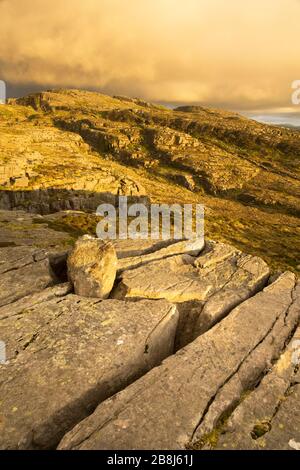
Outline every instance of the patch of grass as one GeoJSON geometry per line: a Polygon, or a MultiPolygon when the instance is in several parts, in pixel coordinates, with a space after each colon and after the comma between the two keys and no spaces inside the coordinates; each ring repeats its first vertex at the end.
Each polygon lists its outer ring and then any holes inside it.
{"type": "Polygon", "coordinates": [[[76,239],[84,234],[88,234],[95,235],[96,232],[97,218],[94,214],[83,213],[81,214],[69,214],[61,215],[61,217],[56,219],[51,219],[46,217],[42,219],[34,218],[33,221],[36,224],[44,224],[46,223],[49,228],[56,231],[68,233],[72,238],[76,239]]]}
{"type": "Polygon", "coordinates": [[[211,449],[217,448],[216,447],[218,443],[220,431],[219,429],[213,429],[211,432],[206,434],[201,437],[202,438],[190,447],[191,450],[200,450],[207,446],[211,449]]]}
{"type": "Polygon", "coordinates": [[[261,421],[256,423],[251,432],[251,435],[252,439],[257,440],[271,430],[271,424],[269,420],[263,420],[261,421]]]}
{"type": "Polygon", "coordinates": [[[219,440],[219,436],[223,433],[227,422],[229,418],[232,413],[232,408],[230,408],[224,412],[218,421],[217,424],[211,432],[205,434],[197,441],[192,444],[190,444],[186,447],[192,450],[200,450],[208,446],[210,450],[216,448],[219,440]]]}

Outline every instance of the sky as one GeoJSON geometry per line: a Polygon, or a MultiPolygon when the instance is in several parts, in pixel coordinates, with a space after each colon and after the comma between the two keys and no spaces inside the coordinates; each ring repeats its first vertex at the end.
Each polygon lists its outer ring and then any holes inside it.
{"type": "Polygon", "coordinates": [[[280,116],[300,122],[300,107],[292,104],[292,82],[300,78],[300,0],[76,0],[0,0],[0,80],[7,82],[8,96],[19,96],[31,91],[62,87],[91,89],[109,94],[120,94],[137,97],[156,102],[178,104],[199,104],[239,111],[252,116],[280,116]]]}

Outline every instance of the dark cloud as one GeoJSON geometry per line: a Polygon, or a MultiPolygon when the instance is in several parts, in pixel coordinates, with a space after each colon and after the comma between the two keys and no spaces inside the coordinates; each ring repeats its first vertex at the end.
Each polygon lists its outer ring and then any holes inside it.
{"type": "Polygon", "coordinates": [[[77,87],[143,97],[150,100],[176,103],[195,102],[233,109],[244,109],[291,108],[291,82],[299,78],[300,43],[299,39],[300,3],[296,0],[254,0],[247,2],[235,0],[133,0],[126,2],[122,0],[0,0],[0,78],[7,81],[9,94],[22,94],[28,91],[56,87],[77,87]]]}

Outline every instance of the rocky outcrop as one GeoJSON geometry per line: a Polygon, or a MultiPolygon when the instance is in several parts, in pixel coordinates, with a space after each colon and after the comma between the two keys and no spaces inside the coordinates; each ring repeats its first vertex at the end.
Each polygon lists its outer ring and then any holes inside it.
{"type": "MultiPolygon", "coordinates": [[[[182,449],[197,436],[199,428],[215,402],[216,398],[235,374],[238,377],[243,366],[260,349],[262,344],[272,338],[274,329],[288,315],[293,316],[291,296],[295,287],[295,278],[288,274],[283,276],[272,285],[239,306],[221,323],[172,357],[112,399],[108,400],[97,408],[95,412],[65,437],[60,445],[62,449],[182,449]]],[[[252,372],[257,381],[265,371],[278,351],[275,345],[269,344],[270,363],[262,360],[261,368],[252,372]]],[[[299,307],[300,297],[297,295],[294,305],[294,316],[290,329],[299,321],[299,307]]],[[[246,376],[243,386],[245,391],[254,377],[246,376]]],[[[228,406],[226,402],[222,402],[225,412],[228,406]]]]}
{"type": "MultiPolygon", "coordinates": [[[[0,365],[0,449],[200,449],[293,449],[299,444],[299,361],[300,283],[292,272],[272,275],[266,263],[258,257],[244,254],[233,246],[207,240],[205,245],[171,241],[117,241],[106,252],[107,245],[99,240],[84,238],[79,241],[68,261],[73,270],[74,253],[82,274],[77,279],[77,287],[84,296],[73,294],[73,283],[65,282],[57,276],[58,268],[66,269],[63,259],[69,254],[52,253],[30,245],[1,248],[0,281],[4,293],[0,311],[0,340],[5,343],[6,362],[0,365]],[[103,248],[109,264],[101,273],[111,273],[110,264],[119,265],[119,273],[108,299],[95,298],[103,286],[91,286],[89,278],[101,264],[103,248]]],[[[41,220],[60,220],[58,214],[41,220]]],[[[18,223],[32,223],[32,216],[18,223]]],[[[11,227],[10,217],[6,213],[7,225],[11,227]]]]}
{"type": "Polygon", "coordinates": [[[189,254],[177,255],[179,246],[184,246],[186,241],[163,249],[152,254],[139,258],[141,266],[135,267],[136,259],[119,260],[119,271],[123,270],[126,263],[128,269],[121,274],[121,281],[114,293],[117,298],[165,298],[174,302],[181,302],[193,300],[204,301],[216,292],[225,287],[229,290],[230,285],[239,284],[239,277],[246,281],[247,271],[251,274],[258,275],[258,280],[262,283],[268,279],[269,269],[262,260],[249,258],[233,248],[222,244],[218,245],[213,245],[210,252],[197,258],[189,254]],[[223,249],[225,259],[221,263],[216,256],[211,266],[200,267],[201,259],[205,260],[207,256],[214,256],[215,246],[216,250],[223,249]],[[218,268],[216,273],[216,265],[218,268]]]}
{"type": "Polygon", "coordinates": [[[113,243],[103,241],[87,235],[77,241],[74,248],[68,258],[68,272],[69,278],[73,284],[75,293],[84,297],[92,297],[104,299],[108,297],[115,282],[117,266],[117,258],[113,243]]]}
{"type": "Polygon", "coordinates": [[[207,330],[223,318],[237,305],[251,296],[264,287],[269,277],[270,271],[267,265],[259,258],[245,255],[229,245],[211,243],[207,245],[203,253],[198,256],[190,256],[192,252],[186,249],[187,253],[182,255],[177,255],[180,247],[183,252],[184,242],[179,242],[148,255],[118,260],[120,280],[112,295],[116,299],[132,299],[147,298],[151,299],[164,298],[177,304],[180,315],[177,343],[178,348],[182,347],[193,339],[207,330]],[[121,273],[126,265],[128,269],[121,273]]]}
{"type": "Polygon", "coordinates": [[[0,190],[0,210],[4,210],[9,211],[13,210],[26,211],[33,213],[44,215],[69,210],[95,212],[98,206],[104,203],[109,203],[117,206],[119,195],[127,195],[129,203],[141,202],[148,205],[148,198],[144,196],[141,188],[132,181],[124,179],[117,183],[115,187],[109,184],[108,188],[114,193],[98,191],[97,187],[92,183],[90,187],[85,179],[84,184],[72,185],[68,189],[52,188],[47,189],[9,190],[0,190]],[[81,190],[80,187],[89,188],[81,190]]]}

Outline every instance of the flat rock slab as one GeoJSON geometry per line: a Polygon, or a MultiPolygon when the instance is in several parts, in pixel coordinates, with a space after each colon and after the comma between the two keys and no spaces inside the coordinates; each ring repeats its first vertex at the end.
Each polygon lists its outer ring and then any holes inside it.
{"type": "MultiPolygon", "coordinates": [[[[247,393],[234,410],[218,434],[218,438],[214,448],[235,450],[282,449],[289,450],[296,449],[290,441],[300,442],[300,423],[299,390],[300,378],[297,374],[300,356],[300,328],[298,328],[287,347],[271,369],[256,386],[253,391],[247,393]]],[[[294,305],[298,310],[298,319],[300,307],[300,284],[298,284],[298,306],[294,305]]],[[[205,448],[210,448],[209,443],[205,442],[205,448]]]]}
{"type": "MultiPolygon", "coordinates": [[[[167,247],[177,242],[171,239],[167,240],[137,239],[138,240],[126,239],[123,240],[119,239],[118,240],[112,241],[115,247],[117,254],[119,260],[126,258],[134,258],[150,254],[167,247]]],[[[120,265],[124,262],[120,262],[120,265]]]]}
{"type": "Polygon", "coordinates": [[[66,435],[60,444],[59,449],[182,449],[190,442],[206,415],[217,394],[240,369],[250,356],[256,352],[264,340],[273,335],[273,330],[279,320],[284,319],[294,303],[295,277],[292,273],[285,273],[273,284],[235,308],[225,319],[186,347],[164,361],[162,365],[154,369],[120,393],[104,402],[87,418],[66,435]]]}
{"type": "MultiPolygon", "coordinates": [[[[136,256],[131,256],[124,258],[119,259],[118,266],[118,274],[126,270],[133,269],[138,267],[147,265],[149,262],[153,261],[162,260],[171,256],[179,255],[180,254],[197,255],[204,249],[205,244],[203,239],[196,239],[192,240],[188,240],[178,241],[174,243],[172,240],[166,240],[165,242],[167,246],[164,246],[164,242],[154,243],[149,253],[140,253],[136,256]]],[[[137,241],[137,245],[139,246],[140,241],[137,241]]]]}
{"type": "Polygon", "coordinates": [[[173,352],[175,334],[178,318],[176,307],[163,300],[155,302],[144,301],[129,303],[113,300],[85,299],[72,294],[61,298],[55,296],[50,300],[37,303],[0,320],[1,330],[9,349],[18,341],[23,344],[15,358],[5,365],[0,365],[1,374],[0,389],[0,449],[50,449],[55,447],[66,432],[93,411],[98,404],[122,389],[156,365],[173,352]]]}
{"type": "MultiPolygon", "coordinates": [[[[258,424],[258,434],[261,433],[261,422],[264,428],[267,417],[271,421],[281,400],[290,384],[295,378],[291,349],[284,349],[298,326],[300,317],[300,283],[297,283],[291,294],[291,303],[286,312],[277,319],[271,331],[249,355],[237,371],[216,394],[212,403],[194,434],[191,444],[193,448],[209,449],[217,446],[223,448],[236,448],[240,449],[257,448],[260,444],[259,439],[255,440],[257,436],[255,429],[258,424]],[[280,358],[274,367],[273,363],[280,358]]],[[[269,291],[279,288],[276,282],[269,287],[269,291]]],[[[293,276],[290,274],[284,274],[287,278],[293,276]]]]}
{"type": "MultiPolygon", "coordinates": [[[[220,264],[211,265],[214,271],[212,272],[210,267],[204,265],[198,268],[198,275],[202,283],[211,282],[211,288],[210,294],[201,301],[190,301],[177,304],[180,316],[176,342],[176,350],[185,346],[194,339],[208,330],[228,314],[235,307],[263,288],[266,284],[269,278],[270,271],[266,263],[260,258],[241,254],[239,255],[233,255],[226,260],[220,260],[220,264]],[[222,276],[218,275],[217,271],[226,275],[222,281],[222,276]],[[234,271],[228,270],[228,267],[233,267],[234,271]],[[218,284],[213,284],[218,278],[218,284]]],[[[202,257],[199,257],[195,264],[201,260],[202,262],[202,257]]]]}
{"type": "Polygon", "coordinates": [[[300,399],[300,385],[299,383],[292,386],[286,399],[282,402],[278,411],[272,422],[272,427],[269,433],[265,437],[263,444],[263,447],[275,450],[300,450],[300,405],[299,407],[300,399]]]}
{"type": "Polygon", "coordinates": [[[13,302],[25,296],[42,290],[54,284],[55,282],[55,276],[51,268],[47,252],[36,248],[21,246],[19,247],[12,247],[0,248],[0,307],[13,302]]]}
{"type": "Polygon", "coordinates": [[[193,266],[194,258],[188,255],[179,255],[152,262],[132,270],[126,271],[122,274],[120,283],[112,294],[113,298],[124,299],[134,299],[143,298],[154,299],[165,298],[171,302],[182,302],[192,300],[202,300],[208,295],[209,287],[207,283],[201,282],[193,266]]]}
{"type": "Polygon", "coordinates": [[[200,266],[199,259],[192,256],[191,252],[185,254],[186,242],[180,242],[147,256],[143,256],[137,259],[135,264],[131,261],[135,258],[120,260],[125,270],[121,275],[119,284],[112,295],[118,299],[133,298],[165,298],[172,302],[186,302],[196,300],[201,301],[205,300],[228,281],[236,270],[236,264],[239,251],[221,243],[224,254],[222,261],[216,270],[216,265],[220,262],[220,257],[218,245],[208,243],[203,252],[203,260],[214,258],[214,253],[217,249],[217,257],[212,267],[200,266]]]}
{"type": "Polygon", "coordinates": [[[57,309],[44,308],[46,301],[50,306],[50,301],[55,305],[61,299],[68,294],[72,292],[72,287],[71,283],[64,283],[43,290],[43,291],[24,297],[13,303],[0,307],[0,340],[5,342],[6,348],[6,359],[9,361],[13,359],[29,345],[34,339],[40,330],[44,328],[58,313],[57,309]],[[40,306],[42,310],[38,310],[40,306]]]}
{"type": "MultiPolygon", "coordinates": [[[[164,298],[172,302],[177,303],[180,315],[179,328],[175,347],[179,349],[206,331],[223,318],[236,306],[263,288],[267,283],[270,273],[269,266],[260,258],[243,254],[234,248],[226,244],[209,242],[201,255],[196,258],[187,254],[172,256],[144,264],[140,267],[124,271],[121,275],[120,281],[111,296],[118,299],[134,299],[147,298],[151,299],[164,298]]],[[[175,244],[169,248],[175,248],[175,244]]]]}
{"type": "MultiPolygon", "coordinates": [[[[254,285],[257,280],[266,280],[269,275],[269,268],[260,258],[248,256],[224,244],[214,244],[210,252],[196,258],[188,254],[176,255],[153,261],[136,268],[124,271],[121,276],[120,282],[112,296],[119,299],[132,298],[149,298],[153,299],[164,298],[172,302],[183,302],[197,300],[202,301],[206,300],[215,293],[225,287],[237,289],[241,287],[251,287],[251,280],[254,285]],[[220,259],[220,252],[223,248],[223,258],[220,259]],[[203,265],[200,263],[203,256],[203,265]],[[214,260],[214,252],[216,252],[216,257],[214,260]]],[[[175,244],[169,248],[175,248],[175,244]]]]}
{"type": "MultiPolygon", "coordinates": [[[[203,301],[201,306],[196,306],[190,310],[186,321],[179,308],[180,316],[180,325],[178,337],[178,346],[183,347],[191,341],[208,330],[228,314],[234,308],[265,287],[269,278],[270,270],[266,263],[260,258],[242,254],[233,255],[226,260],[221,260],[219,264],[215,264],[211,267],[204,264],[202,267],[198,267],[198,274],[201,279],[206,280],[211,283],[212,288],[208,297],[203,301]],[[234,270],[228,277],[228,266],[234,266],[234,270]],[[218,278],[218,285],[214,284],[213,272],[216,280],[218,278]],[[226,276],[222,279],[222,273],[226,276]],[[221,275],[218,277],[218,271],[221,275]]],[[[202,257],[199,257],[197,261],[202,261],[202,257]]]]}

